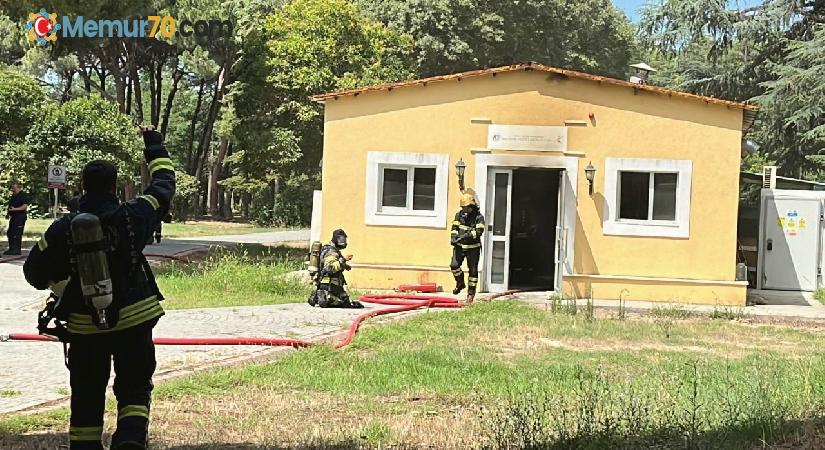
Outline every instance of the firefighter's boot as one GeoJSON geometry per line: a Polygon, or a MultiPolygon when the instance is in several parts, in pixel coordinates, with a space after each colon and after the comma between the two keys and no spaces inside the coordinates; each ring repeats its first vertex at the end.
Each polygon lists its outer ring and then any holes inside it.
{"type": "Polygon", "coordinates": [[[457,295],[462,291],[464,290],[466,286],[464,281],[463,276],[461,278],[457,278],[456,281],[456,286],[453,291],[453,295],[457,295]]]}

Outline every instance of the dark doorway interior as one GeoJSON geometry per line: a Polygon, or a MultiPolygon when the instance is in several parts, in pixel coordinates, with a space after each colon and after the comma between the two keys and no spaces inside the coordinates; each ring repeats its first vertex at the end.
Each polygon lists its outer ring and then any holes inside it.
{"type": "Polygon", "coordinates": [[[514,170],[513,175],[510,243],[510,280],[509,285],[510,289],[527,288],[540,288],[548,290],[554,290],[556,227],[557,223],[559,183],[561,169],[535,169],[525,168],[514,170]]]}

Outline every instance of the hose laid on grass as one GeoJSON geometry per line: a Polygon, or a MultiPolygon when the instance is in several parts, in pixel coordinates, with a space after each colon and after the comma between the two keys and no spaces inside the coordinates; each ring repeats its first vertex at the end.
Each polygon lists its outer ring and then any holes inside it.
{"type": "MultiPolygon", "coordinates": [[[[416,310],[420,308],[458,308],[467,306],[453,298],[427,295],[381,294],[375,295],[364,295],[359,298],[362,302],[394,306],[366,312],[356,317],[342,340],[335,344],[334,348],[341,348],[350,344],[363,321],[372,317],[389,314],[416,310]]],[[[258,338],[248,337],[235,337],[233,338],[154,338],[154,344],[159,345],[244,345],[267,346],[287,346],[295,348],[304,348],[319,344],[314,342],[292,339],[258,338]]],[[[19,333],[14,333],[0,337],[0,341],[34,341],[57,342],[56,338],[46,335],[19,333]]]]}

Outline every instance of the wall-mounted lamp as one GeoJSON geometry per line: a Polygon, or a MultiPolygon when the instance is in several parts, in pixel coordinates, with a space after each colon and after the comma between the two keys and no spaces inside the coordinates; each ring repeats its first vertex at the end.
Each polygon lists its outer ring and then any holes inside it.
{"type": "Polygon", "coordinates": [[[596,169],[592,164],[592,162],[589,162],[585,169],[586,178],[589,184],[589,195],[593,196],[593,188],[596,169]]]}
{"type": "Polygon", "coordinates": [[[458,179],[460,190],[463,192],[465,188],[464,182],[464,178],[466,167],[466,163],[460,158],[458,162],[455,164],[456,172],[458,179]]]}

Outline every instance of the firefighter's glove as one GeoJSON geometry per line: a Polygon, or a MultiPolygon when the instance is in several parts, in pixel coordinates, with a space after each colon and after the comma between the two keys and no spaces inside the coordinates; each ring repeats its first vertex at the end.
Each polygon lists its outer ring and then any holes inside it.
{"type": "Polygon", "coordinates": [[[153,155],[156,156],[158,151],[164,148],[164,140],[163,135],[152,126],[140,127],[140,131],[142,135],[145,146],[144,152],[144,156],[148,161],[153,155]]]}
{"type": "Polygon", "coordinates": [[[458,234],[452,234],[451,237],[450,242],[452,246],[454,246],[458,245],[459,241],[459,239],[458,234]]]}

